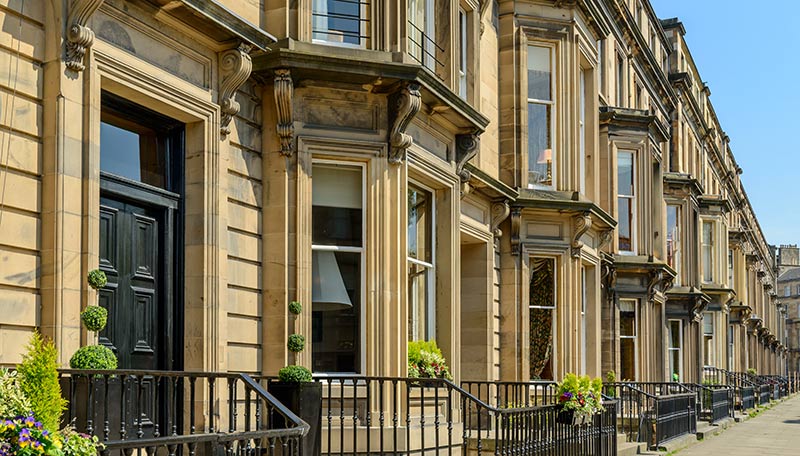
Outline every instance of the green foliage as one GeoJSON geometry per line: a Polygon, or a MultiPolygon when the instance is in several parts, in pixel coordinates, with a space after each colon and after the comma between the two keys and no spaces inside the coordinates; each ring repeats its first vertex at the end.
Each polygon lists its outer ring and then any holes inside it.
{"type": "Polygon", "coordinates": [[[94,456],[101,450],[105,448],[105,445],[99,442],[97,436],[89,436],[77,432],[68,426],[60,432],[63,439],[63,452],[64,456],[94,456]]]}
{"type": "Polygon", "coordinates": [[[32,410],[30,402],[22,392],[20,378],[16,371],[10,371],[6,369],[0,369],[0,418],[13,418],[27,415],[32,410]]]}
{"type": "Polygon", "coordinates": [[[606,373],[606,382],[609,383],[615,383],[617,382],[617,378],[616,374],[614,370],[611,370],[606,373]]]}
{"type": "Polygon", "coordinates": [[[293,365],[289,365],[279,370],[278,375],[280,381],[290,383],[299,383],[312,382],[313,380],[311,371],[303,366],[293,365]]]}
{"type": "Polygon", "coordinates": [[[95,305],[89,305],[81,314],[81,319],[85,326],[88,330],[98,332],[103,330],[107,323],[108,312],[105,308],[95,305]]]}
{"type": "Polygon", "coordinates": [[[564,410],[571,410],[577,413],[588,415],[592,415],[598,413],[604,409],[602,405],[602,381],[599,377],[592,380],[589,376],[579,376],[573,373],[568,373],[558,387],[558,401],[564,410]]]}
{"type": "Polygon", "coordinates": [[[437,378],[452,379],[445,359],[435,341],[413,341],[408,343],[408,376],[412,378],[437,378]]]}
{"type": "Polygon", "coordinates": [[[298,315],[302,312],[302,305],[300,302],[296,301],[291,301],[288,306],[288,309],[291,314],[298,315]]]}
{"type": "Polygon", "coordinates": [[[107,283],[107,278],[104,272],[98,269],[95,269],[88,272],[87,279],[88,283],[93,289],[98,290],[104,288],[107,283]]]}
{"type": "Polygon", "coordinates": [[[288,350],[292,352],[297,353],[301,352],[305,347],[305,337],[299,334],[291,334],[288,338],[287,342],[287,346],[288,350]]]}
{"type": "Polygon", "coordinates": [[[113,370],[117,368],[117,359],[112,350],[102,345],[83,346],[70,358],[70,367],[75,369],[113,370]]]}
{"type": "Polygon", "coordinates": [[[31,413],[25,416],[0,421],[0,455],[31,456],[61,456],[62,436],[58,433],[54,433],[45,428],[44,423],[38,421],[31,413]]]}
{"type": "Polygon", "coordinates": [[[751,367],[747,369],[747,373],[752,376],[756,376],[757,375],[757,371],[756,369],[751,367]]]}
{"type": "Polygon", "coordinates": [[[45,340],[38,332],[34,332],[27,347],[27,353],[23,356],[22,363],[17,366],[21,391],[30,402],[31,410],[36,418],[43,423],[45,429],[56,430],[59,424],[61,415],[66,406],[66,402],[62,397],[58,377],[58,353],[52,341],[45,340]]]}

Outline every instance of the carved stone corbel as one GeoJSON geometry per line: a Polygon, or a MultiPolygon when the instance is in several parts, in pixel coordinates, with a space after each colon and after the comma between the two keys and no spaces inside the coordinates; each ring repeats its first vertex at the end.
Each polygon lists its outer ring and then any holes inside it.
{"type": "Polygon", "coordinates": [[[391,120],[391,129],[389,137],[389,162],[393,164],[398,164],[402,163],[406,156],[407,149],[413,142],[413,138],[404,132],[414,117],[419,111],[421,105],[420,84],[415,82],[404,82],[401,87],[390,99],[390,109],[389,116],[391,120]]]}
{"type": "Polygon", "coordinates": [[[616,288],[617,272],[616,268],[612,263],[604,261],[601,266],[601,285],[604,289],[606,293],[606,298],[609,303],[614,303],[616,296],[616,288]]]}
{"type": "Polygon", "coordinates": [[[602,250],[605,246],[609,245],[613,238],[613,234],[616,232],[612,229],[601,231],[599,243],[597,249],[598,250],[602,250]]]}
{"type": "Polygon", "coordinates": [[[235,99],[236,92],[248,79],[252,71],[252,61],[249,53],[252,47],[249,43],[241,43],[235,48],[226,50],[219,54],[219,67],[220,75],[219,100],[222,116],[220,122],[220,132],[223,138],[230,134],[230,124],[233,118],[240,110],[240,105],[235,99]]]}
{"type": "Polygon", "coordinates": [[[102,4],[104,0],[74,0],[70,9],[67,22],[68,27],[66,36],[65,65],[70,69],[77,72],[85,70],[84,58],[86,51],[93,43],[95,35],[93,31],[85,25],[94,13],[102,4]]]}
{"type": "Polygon", "coordinates": [[[661,270],[656,270],[651,272],[650,277],[647,288],[648,298],[651,302],[654,299],[657,291],[657,287],[664,279],[664,272],[661,270]]]}
{"type": "Polygon", "coordinates": [[[293,82],[290,69],[278,69],[274,71],[274,94],[277,112],[277,132],[280,142],[280,153],[285,156],[291,156],[294,150],[293,143],[294,128],[293,117],[293,82]]]}
{"type": "Polygon", "coordinates": [[[511,209],[508,200],[502,200],[492,204],[491,209],[491,226],[492,232],[495,237],[502,237],[502,230],[499,229],[500,224],[510,215],[511,209]]]}
{"type": "Polygon", "coordinates": [[[592,227],[592,219],[589,212],[584,212],[573,217],[574,225],[574,230],[571,242],[571,256],[574,258],[578,258],[584,245],[580,238],[592,227]]]}
{"type": "Polygon", "coordinates": [[[516,256],[521,254],[521,238],[520,234],[521,222],[521,208],[516,207],[511,209],[511,236],[510,240],[511,248],[511,254],[516,256]]]}
{"type": "Polygon", "coordinates": [[[479,136],[473,133],[471,134],[462,134],[456,135],[456,172],[460,179],[461,183],[465,183],[469,182],[471,175],[470,171],[465,168],[466,163],[474,157],[478,153],[479,141],[479,136]]]}

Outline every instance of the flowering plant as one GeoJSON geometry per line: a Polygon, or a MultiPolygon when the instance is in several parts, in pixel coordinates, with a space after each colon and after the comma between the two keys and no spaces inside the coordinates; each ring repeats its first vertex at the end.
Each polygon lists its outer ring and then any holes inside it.
{"type": "Polygon", "coordinates": [[[32,413],[24,417],[19,417],[12,419],[3,419],[0,423],[0,456],[36,456],[41,455],[62,456],[62,442],[59,433],[54,434],[43,428],[42,422],[36,420],[32,413]]]}
{"type": "Polygon", "coordinates": [[[93,456],[105,448],[105,445],[99,442],[97,436],[91,436],[77,432],[69,426],[62,430],[60,434],[63,438],[63,456],[93,456]]]}
{"type": "Polygon", "coordinates": [[[593,415],[600,412],[604,409],[602,405],[602,381],[599,377],[593,380],[586,376],[580,376],[570,373],[565,376],[563,380],[558,386],[558,401],[563,410],[577,413],[588,416],[593,415]]]}
{"type": "Polygon", "coordinates": [[[445,359],[435,341],[415,341],[409,342],[408,349],[408,376],[411,378],[437,378],[452,379],[445,359]]]}

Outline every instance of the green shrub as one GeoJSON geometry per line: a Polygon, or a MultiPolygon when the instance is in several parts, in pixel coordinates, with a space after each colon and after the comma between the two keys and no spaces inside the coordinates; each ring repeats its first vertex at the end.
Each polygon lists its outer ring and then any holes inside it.
{"type": "Polygon", "coordinates": [[[757,374],[757,370],[754,368],[748,368],[747,371],[748,374],[752,376],[756,376],[757,374]]]}
{"type": "Polygon", "coordinates": [[[291,334],[288,338],[287,342],[287,346],[288,350],[295,353],[299,353],[304,349],[305,345],[305,337],[299,334],[291,334]]]}
{"type": "Polygon", "coordinates": [[[20,377],[16,371],[10,371],[6,369],[0,369],[0,418],[13,418],[27,415],[32,409],[30,402],[22,391],[20,383],[20,377]]]}
{"type": "Polygon", "coordinates": [[[69,426],[68,426],[60,432],[63,439],[63,445],[62,450],[64,456],[92,456],[97,455],[99,451],[104,449],[105,445],[100,443],[97,436],[89,436],[85,434],[78,433],[69,426]]]}
{"type": "Polygon", "coordinates": [[[412,378],[437,378],[452,379],[445,359],[435,341],[412,341],[408,343],[408,376],[412,378]]]}
{"type": "Polygon", "coordinates": [[[588,376],[579,376],[573,373],[568,373],[558,386],[558,404],[565,410],[572,410],[578,413],[588,415],[592,415],[603,410],[602,401],[602,381],[599,377],[593,380],[588,376]]]}
{"type": "Polygon", "coordinates": [[[293,365],[289,365],[279,370],[278,375],[280,382],[297,383],[312,382],[313,380],[311,371],[303,366],[293,365]]]}
{"type": "Polygon", "coordinates": [[[288,308],[291,314],[298,315],[302,312],[302,304],[297,301],[293,301],[289,303],[288,308]]]}
{"type": "Polygon", "coordinates": [[[74,369],[112,370],[117,368],[117,359],[112,350],[102,345],[83,346],[70,358],[70,367],[74,369]]]}
{"type": "Polygon", "coordinates": [[[87,278],[88,283],[93,289],[98,290],[104,288],[107,283],[107,278],[104,272],[98,269],[94,269],[88,273],[87,278]]]}
{"type": "Polygon", "coordinates": [[[81,319],[85,326],[88,330],[98,332],[103,330],[107,323],[108,312],[106,308],[94,305],[89,305],[81,314],[81,319]]]}
{"type": "Polygon", "coordinates": [[[31,410],[36,418],[43,423],[44,428],[50,430],[58,430],[61,415],[66,406],[66,401],[62,398],[58,375],[58,353],[52,341],[45,340],[38,332],[34,332],[27,347],[27,353],[23,356],[22,363],[17,366],[21,391],[30,402],[31,410]]]}
{"type": "Polygon", "coordinates": [[[606,382],[609,383],[615,383],[617,382],[617,378],[616,374],[614,370],[611,370],[606,373],[606,382]]]}

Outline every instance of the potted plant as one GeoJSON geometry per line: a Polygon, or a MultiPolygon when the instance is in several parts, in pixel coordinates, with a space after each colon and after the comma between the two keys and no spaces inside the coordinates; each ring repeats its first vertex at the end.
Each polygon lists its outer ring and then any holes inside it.
{"type": "MultiPolygon", "coordinates": [[[[301,452],[302,456],[314,456],[321,453],[321,435],[322,383],[313,381],[311,370],[297,364],[297,355],[305,349],[305,336],[293,332],[287,339],[287,348],[293,355],[295,364],[284,366],[278,373],[278,381],[268,383],[268,390],[275,398],[304,421],[310,425],[310,429],[303,442],[301,452]]],[[[295,324],[297,317],[302,311],[302,305],[296,301],[292,301],[287,308],[292,316],[295,324]]],[[[286,425],[278,416],[275,426],[286,425]]]]}
{"type": "Polygon", "coordinates": [[[592,416],[604,410],[602,403],[602,381],[599,377],[593,380],[586,376],[578,376],[573,373],[565,375],[563,380],[558,386],[558,404],[560,408],[557,417],[557,422],[570,425],[581,425],[591,421],[592,416]]]}
{"type": "MultiPolygon", "coordinates": [[[[102,345],[88,345],[80,348],[70,359],[70,367],[74,369],[86,369],[105,370],[116,369],[118,364],[116,356],[111,349],[102,345]]],[[[104,329],[107,323],[108,310],[98,305],[89,305],[81,314],[81,320],[88,331],[98,333],[104,329]]],[[[107,278],[104,272],[98,269],[94,269],[88,273],[87,280],[88,284],[96,291],[104,288],[107,283],[107,278]]]]}
{"type": "Polygon", "coordinates": [[[412,341],[408,343],[408,377],[416,379],[442,379],[453,380],[446,361],[435,341],[412,341]]]}

